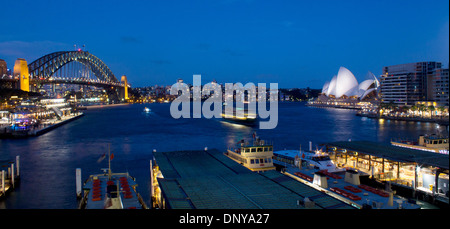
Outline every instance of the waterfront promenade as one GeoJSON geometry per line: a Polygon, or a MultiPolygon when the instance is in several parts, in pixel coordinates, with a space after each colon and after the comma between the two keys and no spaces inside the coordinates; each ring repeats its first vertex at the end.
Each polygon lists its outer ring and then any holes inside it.
{"type": "Polygon", "coordinates": [[[380,115],[375,113],[359,112],[356,115],[358,116],[371,118],[380,119],[395,120],[400,121],[404,121],[425,122],[430,122],[437,123],[441,125],[445,125],[447,126],[449,125],[449,121],[448,117],[432,117],[434,118],[418,117],[415,116],[411,117],[402,116],[394,115],[396,116],[390,115],[380,115]]]}
{"type": "Polygon", "coordinates": [[[83,116],[83,113],[75,113],[67,116],[63,116],[59,119],[55,118],[47,119],[36,126],[30,126],[26,128],[12,128],[8,126],[2,126],[0,133],[0,138],[8,138],[38,136],[69,122],[77,119],[83,116]]]}

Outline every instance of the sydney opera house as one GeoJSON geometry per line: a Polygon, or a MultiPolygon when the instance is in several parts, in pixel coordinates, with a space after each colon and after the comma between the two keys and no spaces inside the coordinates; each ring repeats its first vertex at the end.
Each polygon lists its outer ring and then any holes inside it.
{"type": "Polygon", "coordinates": [[[340,67],[338,74],[334,76],[331,80],[326,82],[322,88],[322,92],[316,100],[309,103],[309,105],[351,108],[359,108],[366,105],[370,102],[378,103],[378,92],[380,83],[373,73],[369,72],[366,77],[367,79],[360,83],[357,80],[351,71],[344,67],[340,67]]]}

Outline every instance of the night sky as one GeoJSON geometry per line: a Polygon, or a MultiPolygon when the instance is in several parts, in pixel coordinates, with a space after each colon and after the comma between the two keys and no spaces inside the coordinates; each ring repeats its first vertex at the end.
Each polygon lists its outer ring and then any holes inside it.
{"type": "Polygon", "coordinates": [[[361,83],[369,70],[379,77],[383,66],[423,61],[440,61],[447,68],[449,61],[449,0],[381,0],[278,1],[240,0],[180,1],[40,1],[4,0],[0,8],[0,59],[4,59],[11,69],[16,58],[24,58],[30,63],[41,56],[55,51],[74,50],[74,44],[86,45],[86,50],[103,60],[120,80],[120,75],[126,75],[133,87],[157,85],[173,85],[178,77],[192,83],[192,74],[202,74],[202,83],[207,83],[215,79],[220,83],[279,83],[279,88],[305,87],[320,88],[338,72],[340,65],[349,68],[361,83]]]}

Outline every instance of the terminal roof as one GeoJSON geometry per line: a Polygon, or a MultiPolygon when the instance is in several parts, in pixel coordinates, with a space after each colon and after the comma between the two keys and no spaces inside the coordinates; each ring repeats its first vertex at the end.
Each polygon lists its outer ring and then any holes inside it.
{"type": "Polygon", "coordinates": [[[297,200],[302,200],[306,197],[315,202],[315,208],[322,209],[349,209],[354,208],[345,203],[297,181],[276,171],[268,171],[261,173],[253,172],[230,159],[218,150],[213,149],[206,151],[186,151],[164,152],[155,152],[154,157],[164,177],[157,179],[168,207],[186,209],[192,208],[203,209],[280,209],[297,209],[305,207],[297,204],[297,200]]]}
{"type": "Polygon", "coordinates": [[[378,157],[384,158],[395,161],[404,162],[414,162],[423,165],[433,166],[449,170],[449,155],[407,148],[385,144],[367,141],[337,141],[339,142],[326,143],[326,145],[333,146],[353,151],[371,155],[378,157]]]}

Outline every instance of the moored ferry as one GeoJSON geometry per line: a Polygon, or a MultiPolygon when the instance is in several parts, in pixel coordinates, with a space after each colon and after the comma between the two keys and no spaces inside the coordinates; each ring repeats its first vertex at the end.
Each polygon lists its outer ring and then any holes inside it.
{"type": "Polygon", "coordinates": [[[336,172],[345,171],[345,169],[338,168],[335,164],[330,158],[328,154],[320,151],[311,152],[307,152],[298,150],[283,150],[281,151],[277,151],[273,152],[274,157],[273,157],[276,162],[281,165],[286,164],[292,165],[296,167],[308,166],[320,170],[326,170],[329,172],[336,172]]]}
{"type": "Polygon", "coordinates": [[[419,136],[419,139],[417,143],[417,141],[405,140],[391,140],[391,144],[397,146],[427,151],[444,154],[449,154],[449,140],[448,136],[440,136],[436,135],[432,134],[434,135],[427,135],[423,136],[423,135],[419,136]]]}
{"type": "Polygon", "coordinates": [[[226,153],[227,156],[232,159],[249,169],[253,171],[258,171],[273,170],[275,169],[272,158],[273,156],[273,145],[266,141],[262,140],[254,133],[252,142],[246,141],[243,139],[237,143],[236,147],[229,148],[226,153]]]}
{"type": "MultiPolygon", "coordinates": [[[[109,166],[108,169],[102,169],[103,173],[100,174],[90,175],[83,185],[83,194],[79,189],[77,194],[82,195],[79,204],[79,209],[146,209],[147,207],[141,196],[136,189],[138,186],[135,179],[127,173],[112,173],[110,164],[113,154],[108,155],[109,166]]],[[[81,180],[81,171],[77,170],[77,190],[79,185],[78,180],[81,180]]]]}

